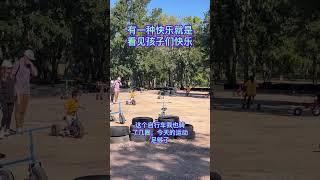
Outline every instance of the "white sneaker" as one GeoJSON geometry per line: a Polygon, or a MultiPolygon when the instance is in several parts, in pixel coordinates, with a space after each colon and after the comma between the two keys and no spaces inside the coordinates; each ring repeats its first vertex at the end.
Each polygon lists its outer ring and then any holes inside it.
{"type": "Polygon", "coordinates": [[[5,129],[5,133],[4,131],[5,136],[7,136],[11,135],[10,130],[11,129],[5,129]]]}
{"type": "Polygon", "coordinates": [[[5,131],[3,127],[0,131],[0,139],[3,139],[5,136],[5,131]]]}

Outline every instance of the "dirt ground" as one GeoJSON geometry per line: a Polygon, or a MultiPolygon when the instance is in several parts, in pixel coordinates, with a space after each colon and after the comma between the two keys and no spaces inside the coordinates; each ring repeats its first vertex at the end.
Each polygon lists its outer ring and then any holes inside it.
{"type": "Polygon", "coordinates": [[[212,171],[215,170],[221,174],[223,179],[228,180],[300,180],[305,179],[312,180],[316,180],[320,179],[319,166],[320,168],[320,153],[312,151],[317,150],[317,145],[320,144],[319,132],[320,124],[320,118],[312,116],[310,112],[306,112],[300,117],[293,116],[287,112],[292,104],[299,104],[299,102],[312,102],[312,97],[304,96],[299,96],[259,94],[256,99],[262,106],[262,111],[258,112],[252,111],[241,110],[238,98],[232,96],[232,92],[219,91],[215,93],[214,104],[211,112],[212,116],[211,127],[211,152],[215,153],[211,155],[212,171]]]}
{"type": "MultiPolygon", "coordinates": [[[[56,180],[71,180],[77,177],[89,175],[108,174],[107,167],[109,159],[107,159],[107,141],[106,118],[105,105],[95,100],[94,94],[87,94],[80,97],[81,104],[88,109],[79,111],[79,116],[85,126],[86,135],[81,139],[75,139],[49,136],[49,130],[43,130],[34,133],[34,138],[37,157],[41,162],[47,173],[49,179],[56,180]]],[[[53,123],[62,123],[63,109],[63,101],[58,97],[35,97],[31,99],[28,110],[25,122],[25,128],[31,128],[51,125],[53,123]]],[[[8,157],[0,162],[9,161],[24,158],[28,152],[28,140],[26,135],[11,136],[6,139],[0,140],[0,152],[6,154],[8,157]]],[[[27,174],[27,164],[22,164],[9,168],[14,172],[16,180],[23,180],[27,174]]],[[[14,122],[12,127],[15,127],[14,122]]]]}
{"type": "MultiPolygon", "coordinates": [[[[171,97],[165,96],[164,101],[173,103],[167,104],[168,114],[178,115],[182,121],[193,125],[196,133],[196,139],[192,141],[182,140],[173,140],[167,144],[157,145],[147,144],[143,142],[139,143],[131,142],[120,144],[110,144],[111,179],[118,179],[135,180],[148,179],[153,180],[184,179],[188,179],[192,180],[197,179],[210,180],[209,172],[210,158],[210,113],[209,98],[177,97],[171,97]]],[[[141,93],[139,91],[136,96],[137,106],[122,105],[127,120],[125,125],[130,126],[133,117],[146,116],[156,118],[160,112],[161,104],[156,102],[162,102],[157,97],[156,91],[145,91],[141,93]]],[[[120,100],[128,99],[128,93],[121,93],[120,100]]],[[[121,125],[116,122],[110,122],[111,127],[121,125]]],[[[112,105],[111,108],[114,112],[118,109],[117,105],[112,105]]]]}

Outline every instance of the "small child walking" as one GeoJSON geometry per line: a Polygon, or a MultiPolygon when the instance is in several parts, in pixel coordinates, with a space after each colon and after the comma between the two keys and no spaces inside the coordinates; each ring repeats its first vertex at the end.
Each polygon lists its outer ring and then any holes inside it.
{"type": "Polygon", "coordinates": [[[15,99],[14,88],[15,82],[10,76],[12,72],[13,65],[10,61],[6,60],[4,60],[1,66],[1,70],[0,89],[0,100],[2,107],[3,116],[1,121],[0,138],[1,139],[5,137],[6,136],[10,135],[10,130],[12,115],[14,107],[14,103],[15,99]]]}

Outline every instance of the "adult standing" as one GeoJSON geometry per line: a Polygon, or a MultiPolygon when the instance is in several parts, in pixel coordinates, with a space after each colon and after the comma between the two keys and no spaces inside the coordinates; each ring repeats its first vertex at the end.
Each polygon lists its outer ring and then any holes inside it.
{"type": "Polygon", "coordinates": [[[2,70],[2,75],[0,81],[0,100],[2,105],[2,109],[3,115],[1,122],[0,139],[1,139],[10,134],[10,128],[13,110],[14,108],[15,93],[14,92],[15,81],[11,78],[12,68],[13,66],[11,62],[7,60],[4,60],[1,66],[2,70]]]}
{"type": "Polygon", "coordinates": [[[33,61],[35,60],[34,54],[32,50],[26,50],[24,53],[23,57],[21,58],[14,64],[12,74],[11,74],[13,79],[15,79],[15,90],[16,94],[15,111],[16,131],[21,134],[23,131],[24,120],[29,100],[30,94],[30,82],[31,76],[37,76],[38,72],[36,68],[32,62],[33,61]]]}
{"type": "Polygon", "coordinates": [[[103,96],[102,98],[103,94],[103,82],[102,81],[98,81],[97,84],[98,93],[96,95],[96,100],[100,100],[98,99],[103,100],[103,96]]]}
{"type": "Polygon", "coordinates": [[[255,80],[254,76],[250,76],[250,78],[245,84],[246,91],[245,95],[246,99],[245,102],[246,100],[246,108],[249,109],[250,109],[250,106],[256,95],[257,84],[255,80]]]}
{"type": "Polygon", "coordinates": [[[115,104],[118,100],[119,95],[120,91],[120,86],[122,86],[121,79],[119,76],[116,81],[115,79],[114,86],[114,102],[115,104]]]}
{"type": "Polygon", "coordinates": [[[110,99],[111,97],[110,102],[113,103],[114,101],[114,82],[115,81],[111,80],[110,85],[110,99]]]}

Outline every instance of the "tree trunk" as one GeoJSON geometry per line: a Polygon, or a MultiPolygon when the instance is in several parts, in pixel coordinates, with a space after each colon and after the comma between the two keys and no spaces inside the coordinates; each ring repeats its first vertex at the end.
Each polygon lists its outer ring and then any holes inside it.
{"type": "Polygon", "coordinates": [[[55,57],[52,59],[51,68],[51,83],[54,84],[56,82],[57,78],[57,59],[55,57]]]}

